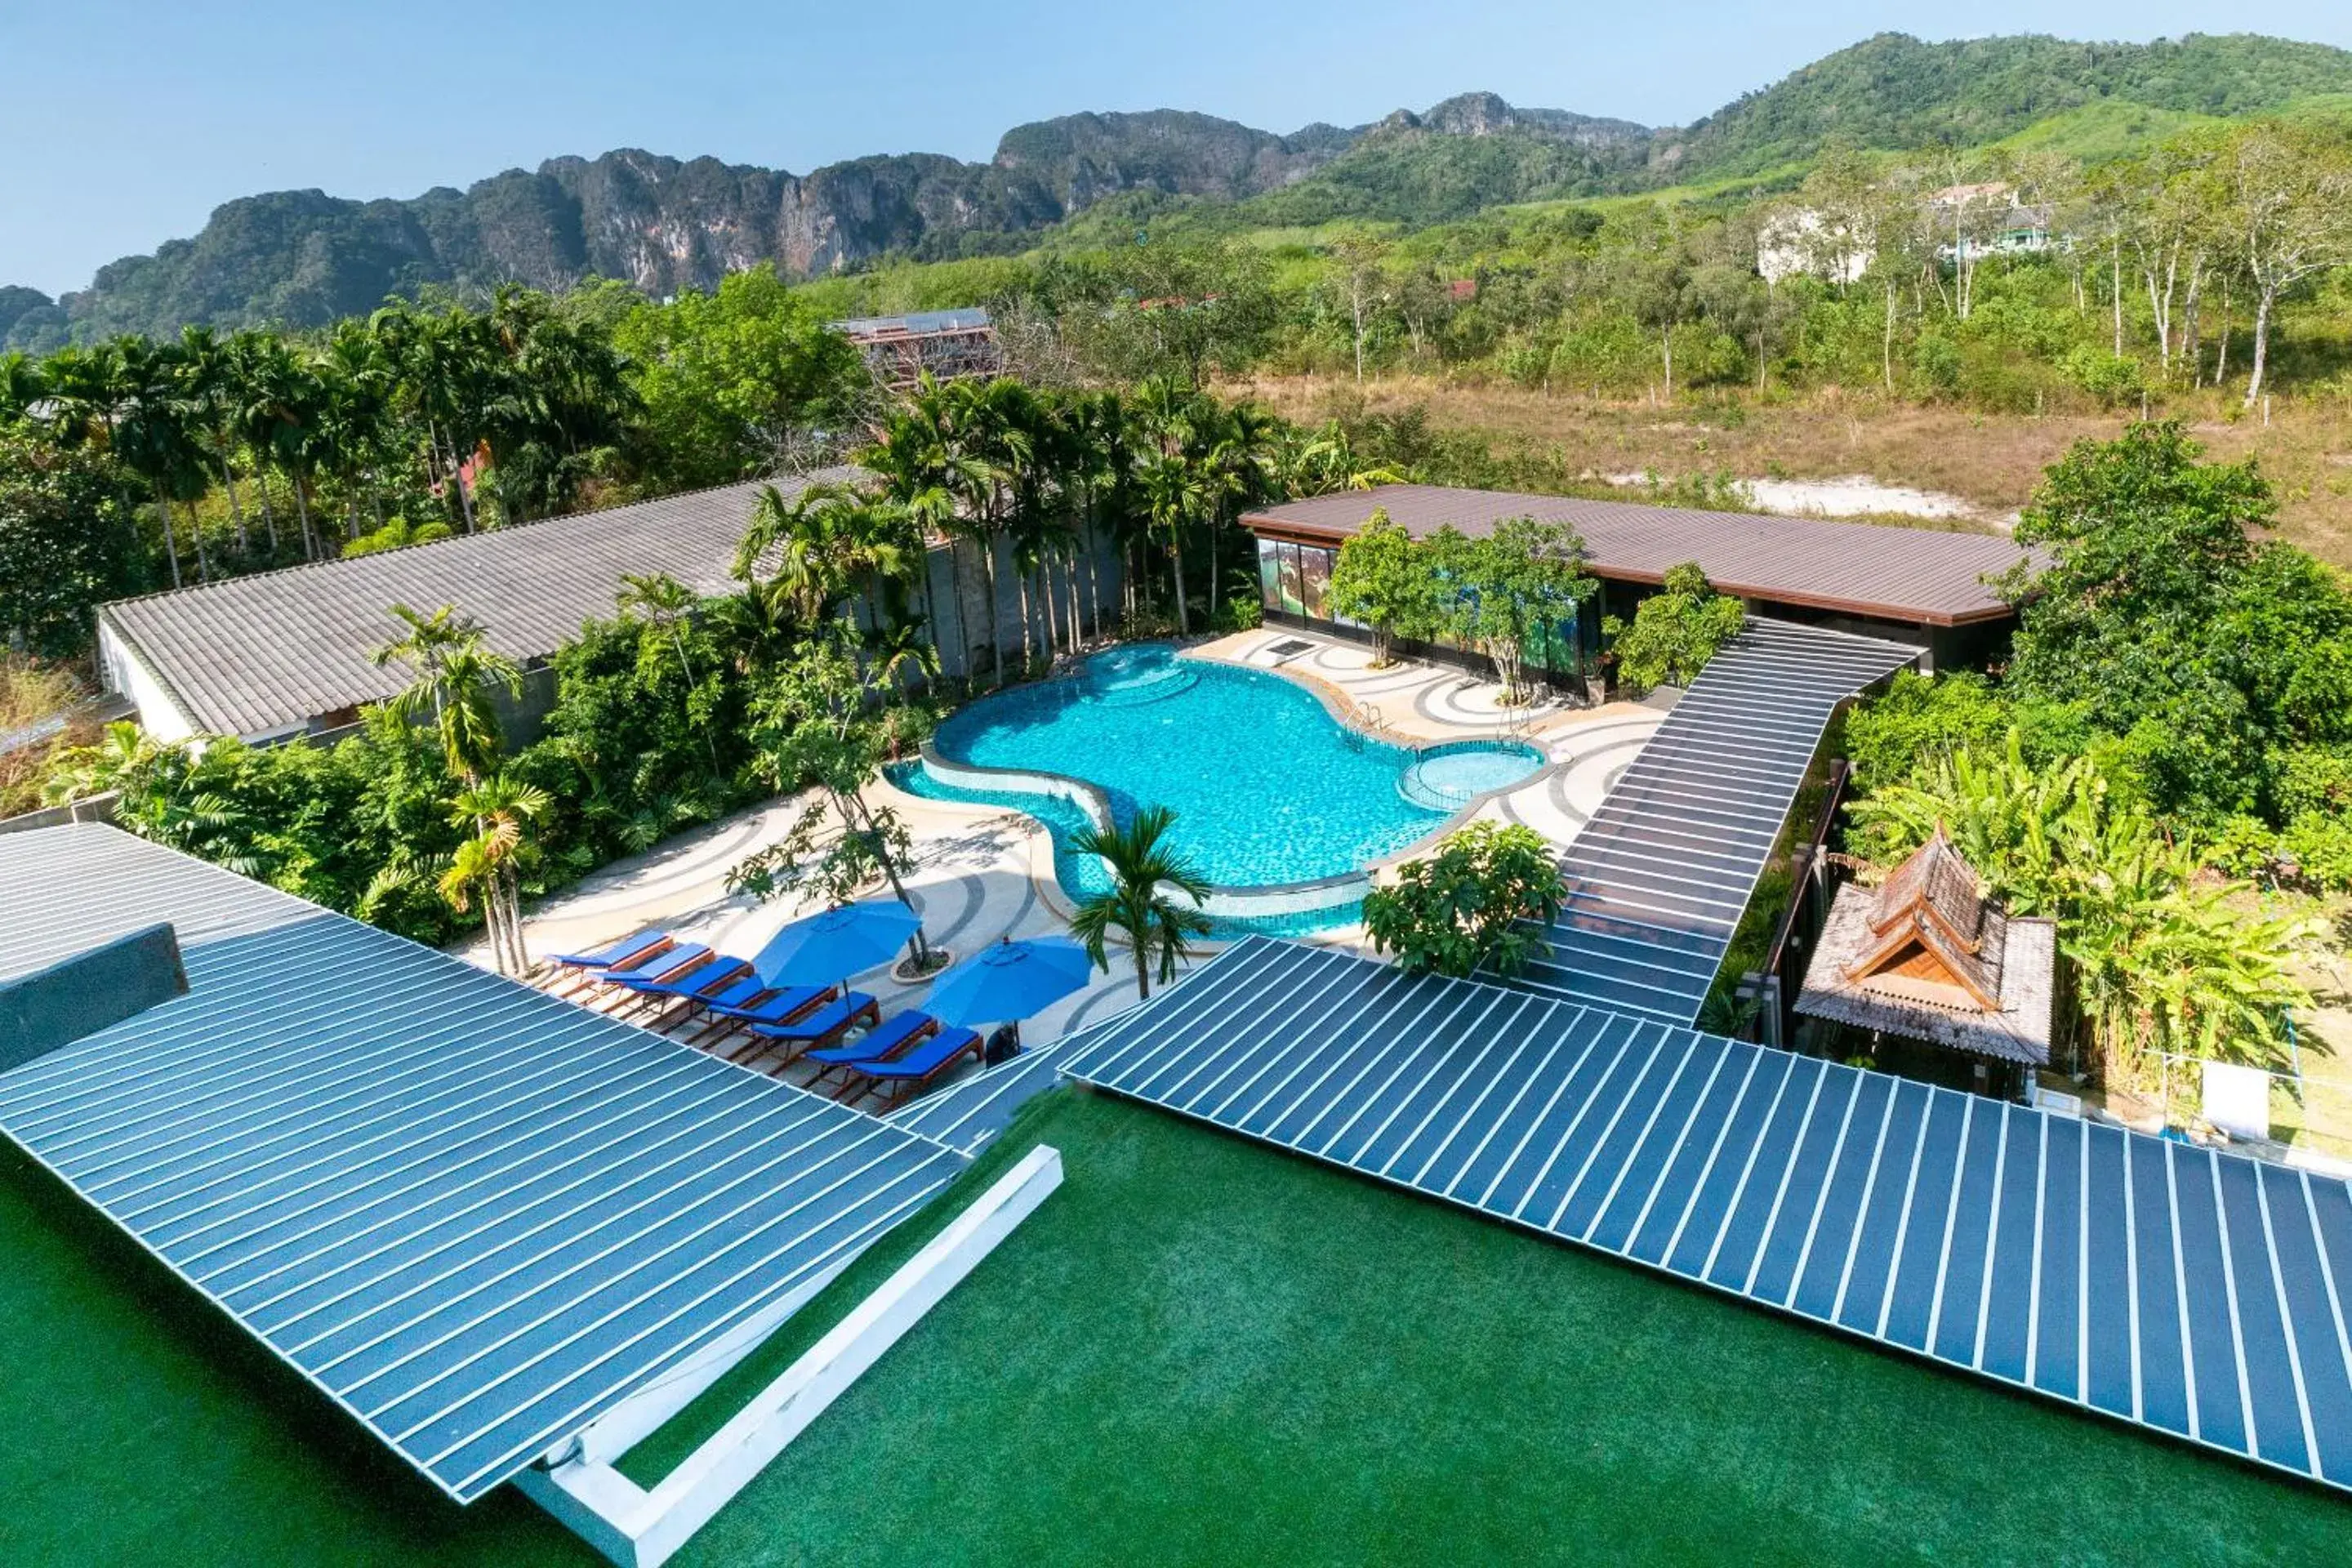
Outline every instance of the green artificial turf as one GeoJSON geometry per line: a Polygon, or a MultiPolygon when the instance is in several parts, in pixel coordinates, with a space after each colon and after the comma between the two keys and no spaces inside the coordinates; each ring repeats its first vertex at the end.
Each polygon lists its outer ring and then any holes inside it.
{"type": "Polygon", "coordinates": [[[0,1563],[10,1564],[579,1564],[604,1562],[510,1489],[462,1510],[382,1450],[360,1427],[16,1151],[0,1146],[0,1563]]]}
{"type": "MultiPolygon", "coordinates": [[[[1066,1185],[679,1554],[678,1563],[2352,1563],[2352,1502],[1889,1354],[1138,1107],[1066,1090],[1041,1100],[943,1201],[866,1257],[752,1363],[627,1460],[649,1480],[880,1279],[1005,1164],[1039,1141],[1064,1152],[1066,1185]]],[[[510,1492],[461,1512],[440,1501],[47,1180],[11,1160],[0,1173],[0,1317],[9,1330],[0,1394],[0,1562],[534,1563],[589,1560],[563,1531],[510,1492]]]]}
{"type": "Polygon", "coordinates": [[[960,1208],[989,1175],[1039,1141],[1063,1151],[1066,1184],[696,1540],[682,1560],[703,1563],[2352,1563],[2352,1503],[2094,1418],[1952,1374],[1141,1108],[1066,1090],[1040,1101],[944,1201],[846,1275],[730,1394],[658,1435],[625,1467],[649,1480],[960,1208]]]}

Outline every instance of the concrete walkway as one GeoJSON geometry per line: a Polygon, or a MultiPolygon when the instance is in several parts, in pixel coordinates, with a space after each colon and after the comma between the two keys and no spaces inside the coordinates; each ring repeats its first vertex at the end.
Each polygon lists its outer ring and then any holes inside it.
{"type": "MultiPolygon", "coordinates": [[[[1259,630],[1196,647],[1192,654],[1268,670],[1313,689],[1334,706],[1411,745],[1502,733],[1507,726],[1546,752],[1547,765],[1523,785],[1481,803],[1475,816],[1527,825],[1565,847],[1663,716],[1633,703],[1583,710],[1548,703],[1517,714],[1501,709],[1497,686],[1447,667],[1404,664],[1375,671],[1364,648],[1308,634],[1259,630]],[[1286,642],[1306,642],[1307,651],[1271,652],[1286,642]]],[[[533,955],[592,950],[641,931],[656,930],[749,959],[783,925],[817,907],[818,900],[788,898],[764,905],[726,889],[727,871],[752,852],[782,837],[809,803],[806,795],[773,800],[605,868],[534,909],[525,921],[526,943],[533,955]]],[[[961,959],[992,942],[1068,931],[1070,903],[1054,878],[1051,838],[1034,820],[1015,810],[916,797],[877,782],[870,798],[898,812],[915,840],[906,884],[930,941],[961,959]]],[[[1124,950],[1113,949],[1114,971],[1023,1024],[1024,1041],[1035,1048],[1133,1005],[1137,988],[1124,950]]],[[[883,1014],[921,1005],[926,985],[898,984],[880,970],[852,979],[878,1001],[883,1014]]],[[[751,1042],[687,1024],[676,1037],[724,1053],[744,1050],[751,1042]]],[[[813,1069],[750,1052],[736,1060],[804,1083],[813,1069]]],[[[1365,952],[1361,927],[1343,927],[1314,937],[1315,944],[1365,952]]],[[[487,965],[487,951],[478,947],[463,955],[487,965]]],[[[1220,944],[1199,944],[1203,958],[1220,944]]]]}

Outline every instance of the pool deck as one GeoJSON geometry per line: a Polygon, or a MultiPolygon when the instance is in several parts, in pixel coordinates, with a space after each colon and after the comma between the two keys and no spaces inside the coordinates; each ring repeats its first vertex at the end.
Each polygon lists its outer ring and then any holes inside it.
{"type": "MultiPolygon", "coordinates": [[[[782,796],[611,865],[537,906],[526,918],[526,944],[534,954],[590,949],[641,930],[656,928],[739,956],[753,954],[781,926],[816,907],[813,900],[782,900],[762,906],[724,886],[729,868],[784,835],[807,800],[782,796]]],[[[992,942],[1067,932],[1071,905],[1054,878],[1051,838],[1033,819],[1015,810],[912,796],[877,781],[868,798],[896,810],[911,829],[915,851],[905,880],[930,940],[961,958],[992,942]]],[[[1257,630],[1192,647],[1189,654],[1275,672],[1313,689],[1361,723],[1368,704],[1379,726],[1396,738],[1417,745],[1499,733],[1511,720],[1496,700],[1499,688],[1449,668],[1406,664],[1374,671],[1364,649],[1307,634],[1257,630]],[[1310,642],[1313,650],[1277,664],[1265,658],[1265,648],[1289,638],[1310,642]]],[[[1481,800],[1471,816],[1529,826],[1564,847],[1664,715],[1639,704],[1615,703],[1595,709],[1538,707],[1521,731],[1550,761],[1524,784],[1481,800]]],[[[1136,1000],[1132,974],[1122,966],[1024,1024],[1024,1039],[1034,1047],[1121,1011],[1136,1000]]],[[[900,984],[879,971],[856,979],[889,1012],[921,1005],[925,986],[900,984]]],[[[1314,944],[1365,952],[1362,930],[1352,925],[1316,934],[1314,944]]],[[[812,1068],[756,1061],[792,1081],[806,1081],[812,1068]]],[[[488,953],[478,945],[461,955],[488,965],[488,953]]],[[[1223,946],[1204,942],[1203,958],[1223,946]]]]}
{"type": "Polygon", "coordinates": [[[1473,816],[1528,826],[1562,848],[1568,845],[1664,715],[1661,710],[1622,700],[1584,709],[1549,699],[1518,710],[1502,707],[1500,684],[1447,665],[1400,660],[1385,668],[1373,668],[1370,649],[1350,642],[1284,627],[1263,627],[1190,647],[1187,655],[1275,673],[1315,690],[1349,721],[1413,745],[1508,734],[1541,748],[1549,760],[1546,769],[1521,785],[1482,801],[1473,816]],[[1294,642],[1309,644],[1309,650],[1284,658],[1273,650],[1294,642]]]}

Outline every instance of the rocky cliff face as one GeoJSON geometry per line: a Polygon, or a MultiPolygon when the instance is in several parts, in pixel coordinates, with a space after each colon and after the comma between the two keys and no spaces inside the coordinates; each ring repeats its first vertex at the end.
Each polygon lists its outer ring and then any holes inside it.
{"type": "MultiPolygon", "coordinates": [[[[504,172],[462,191],[438,187],[409,200],[350,201],[314,191],[276,192],[224,204],[198,235],[104,267],[89,288],[54,303],[27,290],[6,292],[0,343],[34,350],[123,331],[172,332],[184,323],[315,325],[374,309],[386,296],[433,284],[486,288],[508,281],[556,290],[593,276],[620,279],[655,298],[713,287],[729,272],[772,260],[792,276],[814,276],[897,254],[950,253],[962,236],[1031,233],[1127,191],[1236,201],[1295,185],[1346,153],[1368,131],[1314,124],[1286,137],[1195,112],[1078,113],[1014,128],[985,164],[929,154],[866,157],[802,174],[702,158],[685,161],[630,149],[504,172]]],[[[1516,109],[1490,94],[1473,94],[1393,121],[1425,135],[1533,134],[1596,147],[1643,134],[1639,127],[1555,111],[1516,109]]]]}

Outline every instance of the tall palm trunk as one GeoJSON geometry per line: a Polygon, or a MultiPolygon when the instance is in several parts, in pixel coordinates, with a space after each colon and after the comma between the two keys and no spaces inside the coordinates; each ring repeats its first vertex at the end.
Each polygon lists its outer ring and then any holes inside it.
{"type": "Polygon", "coordinates": [[[1003,641],[999,624],[996,563],[996,535],[992,530],[982,536],[981,542],[983,564],[985,627],[991,658],[993,684],[1000,689],[1003,684],[1003,641]]]}
{"type": "Polygon", "coordinates": [[[1208,537],[1209,614],[1212,629],[1215,628],[1222,602],[1222,590],[1219,557],[1219,530],[1221,514],[1213,514],[1210,521],[1208,537]]]}
{"type": "Polygon", "coordinates": [[[196,553],[200,583],[209,583],[209,562],[203,534],[202,521],[196,501],[190,501],[190,532],[196,553]]]}
{"type": "Polygon", "coordinates": [[[1189,636],[1189,616],[1186,594],[1181,542],[1181,521],[1171,527],[1171,555],[1174,590],[1176,597],[1176,616],[1179,637],[1189,636]]]}
{"type": "Polygon", "coordinates": [[[241,506],[233,468],[227,457],[224,455],[221,459],[221,469],[227,503],[232,515],[240,555],[249,552],[249,537],[247,524],[241,506]]]}
{"type": "Polygon", "coordinates": [[[165,538],[172,584],[174,589],[181,588],[183,582],[177,550],[175,531],[169,501],[162,481],[158,479],[155,482],[155,499],[165,538]]]}
{"type": "Polygon", "coordinates": [[[1017,557],[1013,563],[1016,586],[1016,603],[1021,631],[1022,671],[1025,679],[1034,664],[1033,632],[1033,614],[1030,602],[1031,573],[1022,566],[1017,557]]]}
{"type": "Polygon", "coordinates": [[[307,501],[307,477],[298,470],[292,477],[292,487],[304,548],[306,560],[314,561],[318,559],[318,542],[307,501]]]}
{"type": "Polygon", "coordinates": [[[257,463],[255,482],[271,557],[274,562],[279,548],[279,541],[266,469],[257,463]]]}

